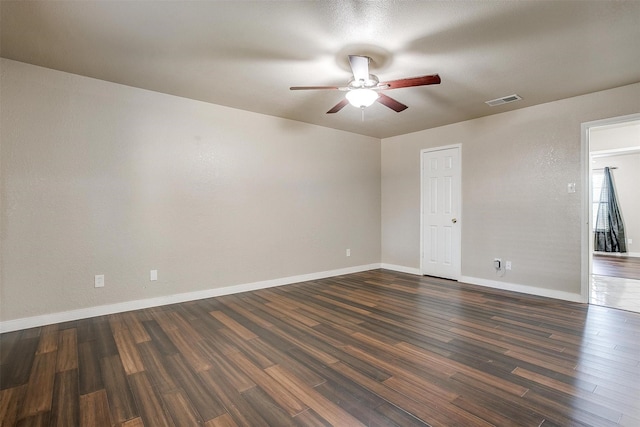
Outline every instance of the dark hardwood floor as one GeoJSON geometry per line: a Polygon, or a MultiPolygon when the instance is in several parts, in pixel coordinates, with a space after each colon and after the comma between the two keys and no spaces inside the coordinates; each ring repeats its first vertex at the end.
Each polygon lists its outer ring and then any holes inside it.
{"type": "Polygon", "coordinates": [[[601,255],[593,253],[592,273],[597,275],[617,277],[638,280],[640,280],[640,257],[616,256],[601,255]]]}
{"type": "Polygon", "coordinates": [[[5,426],[210,426],[425,426],[482,426],[486,425],[563,426],[640,426],[640,314],[505,292],[438,279],[379,270],[304,283],[13,332],[0,335],[0,425],[5,426]]]}

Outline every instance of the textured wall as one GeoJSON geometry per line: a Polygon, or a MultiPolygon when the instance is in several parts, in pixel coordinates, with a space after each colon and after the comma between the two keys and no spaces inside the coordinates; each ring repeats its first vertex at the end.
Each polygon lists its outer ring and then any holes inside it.
{"type": "Polygon", "coordinates": [[[382,140],[382,262],[413,268],[420,268],[420,149],[462,143],[462,276],[579,294],[581,263],[581,123],[595,120],[640,112],[640,84],[623,87],[387,139],[382,140]],[[491,265],[494,256],[513,261],[513,270],[499,278],[491,265]],[[568,194],[566,185],[571,182],[577,183],[577,193],[568,194]]]}
{"type": "Polygon", "coordinates": [[[1,321],[107,304],[201,290],[380,262],[380,140],[123,86],[2,59],[1,150],[2,195],[1,230],[1,321]],[[106,275],[106,286],[100,290],[93,287],[94,274],[106,275]],[[159,282],[149,282],[149,269],[159,269],[159,282]],[[345,258],[345,249],[350,247],[352,256],[345,258]]]}

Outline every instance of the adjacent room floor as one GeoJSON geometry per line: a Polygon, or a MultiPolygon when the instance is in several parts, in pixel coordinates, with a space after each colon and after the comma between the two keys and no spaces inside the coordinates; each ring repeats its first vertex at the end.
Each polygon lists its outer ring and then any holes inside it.
{"type": "Polygon", "coordinates": [[[0,335],[0,418],[2,425],[95,426],[319,426],[445,426],[458,425],[595,426],[640,425],[640,314],[598,306],[567,302],[383,270],[377,270],[251,292],[45,326],[0,335]]]}
{"type": "Polygon", "coordinates": [[[624,257],[593,254],[593,260],[592,279],[590,301],[593,304],[614,308],[622,309],[640,313],[640,258],[636,257],[624,257]]]}
{"type": "Polygon", "coordinates": [[[640,313],[640,280],[636,280],[623,278],[596,275],[592,275],[591,295],[590,302],[593,304],[640,313]]]}

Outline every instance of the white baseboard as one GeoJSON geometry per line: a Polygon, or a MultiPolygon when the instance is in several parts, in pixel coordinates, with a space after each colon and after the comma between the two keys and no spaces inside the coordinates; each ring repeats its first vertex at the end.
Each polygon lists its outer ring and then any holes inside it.
{"type": "Polygon", "coordinates": [[[380,263],[380,268],[385,269],[416,275],[422,275],[422,272],[417,268],[408,267],[397,265],[384,263],[380,263]]]}
{"type": "Polygon", "coordinates": [[[580,303],[584,303],[581,294],[561,291],[511,283],[466,276],[461,276],[458,282],[461,282],[510,291],[557,299],[580,303]]]}
{"type": "MultiPolygon", "coordinates": [[[[530,286],[479,278],[467,276],[462,276],[457,280],[460,282],[489,287],[504,290],[557,299],[580,303],[584,303],[581,295],[567,292],[530,286]]],[[[391,264],[381,263],[379,268],[417,275],[423,275],[420,269],[391,264]]]]}
{"type": "Polygon", "coordinates": [[[382,268],[379,263],[371,264],[300,275],[218,288],[158,297],[79,309],[11,320],[0,322],[0,333],[8,332],[64,322],[123,312],[178,303],[226,295],[307,281],[377,269],[382,268]]]}

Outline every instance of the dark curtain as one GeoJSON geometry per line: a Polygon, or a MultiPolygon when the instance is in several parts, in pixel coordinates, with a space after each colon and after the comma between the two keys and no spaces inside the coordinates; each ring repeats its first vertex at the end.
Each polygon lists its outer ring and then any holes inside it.
{"type": "Polygon", "coordinates": [[[594,250],[602,252],[618,252],[622,253],[627,252],[624,227],[615,192],[614,185],[609,167],[605,167],[603,184],[598,209],[595,230],[594,250]]]}

